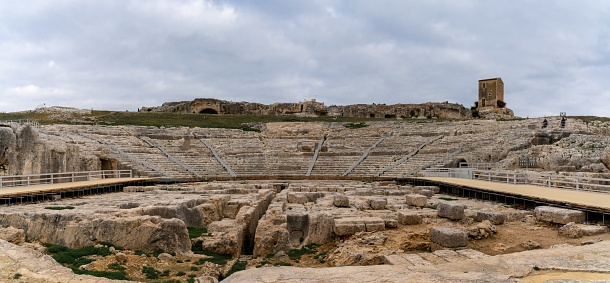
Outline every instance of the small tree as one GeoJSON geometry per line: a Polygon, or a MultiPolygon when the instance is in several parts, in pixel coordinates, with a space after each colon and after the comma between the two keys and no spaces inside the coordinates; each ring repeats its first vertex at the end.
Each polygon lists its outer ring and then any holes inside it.
{"type": "Polygon", "coordinates": [[[503,108],[507,105],[506,104],[505,102],[501,100],[497,100],[497,107],[499,108],[503,108]]]}

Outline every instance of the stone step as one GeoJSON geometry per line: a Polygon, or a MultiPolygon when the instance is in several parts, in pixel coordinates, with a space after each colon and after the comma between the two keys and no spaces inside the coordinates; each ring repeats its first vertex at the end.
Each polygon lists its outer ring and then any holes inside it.
{"type": "Polygon", "coordinates": [[[420,266],[435,265],[472,259],[478,259],[485,258],[490,256],[478,251],[470,249],[464,249],[455,251],[451,250],[438,250],[431,253],[416,253],[418,254],[402,253],[394,254],[385,256],[385,260],[386,264],[394,265],[415,266],[420,266]]]}

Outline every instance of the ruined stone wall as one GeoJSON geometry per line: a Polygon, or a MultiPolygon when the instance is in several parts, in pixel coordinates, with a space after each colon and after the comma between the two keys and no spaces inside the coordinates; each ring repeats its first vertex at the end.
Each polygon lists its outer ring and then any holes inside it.
{"type": "Polygon", "coordinates": [[[277,103],[269,105],[245,102],[235,102],[212,99],[196,99],[192,101],[178,102],[168,102],[159,107],[142,107],[139,112],[170,112],[177,113],[230,114],[271,115],[285,115],[296,114],[322,116],[373,118],[437,118],[460,119],[471,117],[471,112],[462,105],[445,102],[441,103],[407,104],[396,104],[392,105],[380,104],[361,104],[342,106],[327,106],[314,100],[295,103],[277,103]]]}

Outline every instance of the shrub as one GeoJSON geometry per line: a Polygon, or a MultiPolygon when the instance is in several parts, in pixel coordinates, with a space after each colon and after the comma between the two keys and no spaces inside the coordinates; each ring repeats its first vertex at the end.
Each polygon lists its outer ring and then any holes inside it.
{"type": "Polygon", "coordinates": [[[45,207],[45,209],[54,210],[62,210],[69,209],[73,209],[76,207],[70,206],[47,206],[49,207],[45,207]]]}
{"type": "Polygon", "coordinates": [[[351,122],[353,123],[349,123],[342,125],[346,128],[351,129],[357,129],[361,128],[368,127],[368,126],[369,125],[364,122],[357,123],[351,122]]]}
{"type": "Polygon", "coordinates": [[[147,279],[158,279],[159,277],[159,271],[153,268],[154,267],[143,266],[141,272],[145,275],[147,279]]]}
{"type": "Polygon", "coordinates": [[[121,271],[125,271],[126,269],[125,267],[120,264],[116,262],[111,264],[110,264],[107,266],[109,269],[121,271]]]}
{"type": "Polygon", "coordinates": [[[182,276],[186,275],[186,273],[182,271],[180,271],[176,273],[175,276],[182,276]]]}
{"type": "Polygon", "coordinates": [[[203,234],[207,234],[208,232],[206,227],[202,227],[198,228],[194,227],[187,227],[188,231],[189,238],[191,238],[191,239],[200,237],[203,234]]]}
{"type": "Polygon", "coordinates": [[[22,276],[22,274],[18,273],[17,273],[13,275],[13,279],[20,279],[22,276]]]}
{"type": "Polygon", "coordinates": [[[501,100],[497,100],[497,107],[499,108],[503,108],[507,105],[506,104],[505,102],[501,100]]]}
{"type": "Polygon", "coordinates": [[[247,264],[248,263],[239,261],[234,264],[233,265],[229,271],[224,276],[225,278],[236,272],[243,270],[245,270],[247,266],[247,264]]]}

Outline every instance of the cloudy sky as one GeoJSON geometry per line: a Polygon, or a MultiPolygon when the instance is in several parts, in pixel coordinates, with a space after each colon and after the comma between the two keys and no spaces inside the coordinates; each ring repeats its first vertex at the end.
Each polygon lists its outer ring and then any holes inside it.
{"type": "Polygon", "coordinates": [[[567,1],[409,0],[273,0],[258,1],[236,0],[111,0],[97,1],[75,0],[0,0],[0,112],[12,112],[53,105],[85,108],[134,111],[143,106],[157,106],[165,102],[208,98],[265,103],[302,101],[314,98],[327,104],[386,103],[456,102],[471,107],[477,99],[477,80],[500,76],[505,84],[505,101],[518,117],[535,117],[558,114],[610,116],[610,0],[567,1]]]}

